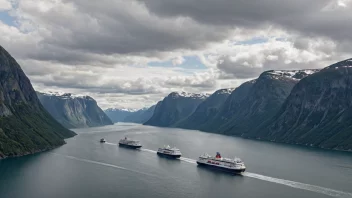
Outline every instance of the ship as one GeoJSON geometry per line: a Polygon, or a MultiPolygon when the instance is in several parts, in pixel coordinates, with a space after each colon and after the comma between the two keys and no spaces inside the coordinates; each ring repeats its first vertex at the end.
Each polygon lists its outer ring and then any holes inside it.
{"type": "Polygon", "coordinates": [[[125,138],[120,140],[119,142],[119,146],[131,148],[138,149],[136,148],[141,148],[142,146],[138,140],[136,140],[128,139],[126,136],[125,138]]]}
{"type": "Polygon", "coordinates": [[[228,172],[235,173],[243,173],[246,169],[246,168],[243,161],[239,158],[230,159],[228,158],[223,158],[219,152],[218,151],[215,157],[213,157],[211,156],[205,153],[206,154],[201,155],[197,161],[197,163],[198,165],[207,167],[217,169],[228,172]]]}
{"type": "Polygon", "coordinates": [[[164,148],[159,148],[157,152],[157,155],[166,157],[175,158],[180,158],[182,154],[181,153],[179,149],[175,147],[173,148],[172,148],[168,145],[166,146],[162,147],[164,148]]]}
{"type": "Polygon", "coordinates": [[[105,143],[106,141],[103,137],[101,140],[100,138],[100,143],[105,143]]]}

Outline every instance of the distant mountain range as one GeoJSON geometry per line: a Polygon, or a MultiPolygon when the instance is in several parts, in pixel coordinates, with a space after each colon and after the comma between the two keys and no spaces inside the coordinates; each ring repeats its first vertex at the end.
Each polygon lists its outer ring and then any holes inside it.
{"type": "Polygon", "coordinates": [[[155,105],[152,106],[148,108],[143,108],[138,110],[132,109],[125,109],[111,108],[107,109],[104,111],[109,118],[115,123],[120,122],[126,122],[139,123],[143,123],[149,120],[153,114],[154,113],[155,105]]]}
{"type": "Polygon", "coordinates": [[[157,104],[153,117],[143,124],[166,127],[177,127],[238,136],[255,139],[304,145],[315,147],[342,150],[352,150],[352,58],[319,70],[315,69],[285,71],[279,70],[272,70],[264,72],[256,79],[244,83],[233,90],[219,90],[208,97],[200,97],[195,101],[191,94],[184,94],[172,93],[157,104]]]}
{"type": "Polygon", "coordinates": [[[46,150],[65,144],[64,138],[74,137],[75,133],[65,128],[52,117],[44,108],[41,104],[29,80],[16,61],[5,49],[0,46],[0,158],[3,158],[11,156],[19,156],[46,150]]]}
{"type": "Polygon", "coordinates": [[[92,97],[88,96],[74,96],[69,93],[64,94],[50,93],[43,93],[37,92],[37,95],[40,101],[47,111],[60,123],[67,128],[80,128],[101,126],[108,125],[112,125],[113,123],[110,119],[98,105],[96,101],[92,97]]]}

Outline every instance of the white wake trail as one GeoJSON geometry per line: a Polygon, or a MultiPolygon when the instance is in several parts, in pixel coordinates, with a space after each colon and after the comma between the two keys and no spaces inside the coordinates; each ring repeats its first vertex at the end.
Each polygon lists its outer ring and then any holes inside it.
{"type": "Polygon", "coordinates": [[[271,182],[274,183],[281,184],[295,188],[300,189],[306,190],[331,196],[336,197],[346,198],[350,198],[352,197],[352,193],[345,192],[332,189],[303,183],[287,180],[276,178],[271,177],[258,174],[254,173],[246,172],[242,174],[242,175],[253,178],[271,182]]]}
{"type": "MultiPolygon", "coordinates": [[[[298,189],[308,190],[309,191],[327,195],[329,196],[343,198],[352,198],[352,193],[346,192],[341,191],[323,187],[314,185],[297,182],[288,180],[271,177],[254,173],[248,172],[244,172],[246,173],[242,173],[242,175],[248,177],[258,179],[264,181],[275,183],[287,186],[298,189]]],[[[197,164],[195,160],[190,158],[180,157],[179,159],[182,161],[193,164],[197,164]]],[[[139,150],[153,153],[157,153],[157,151],[143,148],[139,150]]],[[[116,145],[118,144],[108,143],[107,144],[116,145]]]]}
{"type": "Polygon", "coordinates": [[[52,154],[64,157],[70,159],[83,162],[99,165],[100,165],[113,168],[127,171],[135,173],[144,175],[154,177],[158,177],[155,175],[146,173],[134,170],[119,166],[111,164],[101,162],[97,161],[90,160],[76,157],[67,155],[60,154],[51,152],[52,154]]]}
{"type": "Polygon", "coordinates": [[[178,158],[182,161],[183,161],[193,164],[197,164],[196,161],[196,160],[188,158],[182,157],[178,158]]]}
{"type": "Polygon", "coordinates": [[[142,148],[139,150],[148,152],[152,153],[156,153],[158,152],[153,150],[147,149],[142,148]]]}
{"type": "Polygon", "coordinates": [[[106,143],[105,144],[118,146],[116,145],[118,144],[114,143],[104,142],[106,143]]]}

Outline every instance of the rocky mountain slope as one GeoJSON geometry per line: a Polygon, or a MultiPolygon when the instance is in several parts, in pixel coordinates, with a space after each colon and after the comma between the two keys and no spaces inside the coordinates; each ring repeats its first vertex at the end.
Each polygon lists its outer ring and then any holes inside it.
{"type": "Polygon", "coordinates": [[[61,145],[65,143],[64,138],[74,137],[75,133],[65,128],[54,119],[44,108],[41,104],[29,80],[16,61],[5,49],[0,46],[0,158],[11,156],[19,156],[37,152],[53,148],[61,145]]]}
{"type": "Polygon", "coordinates": [[[255,80],[251,80],[251,81],[246,82],[241,85],[232,91],[232,92],[223,103],[220,103],[219,111],[218,112],[214,117],[214,118],[209,120],[204,124],[195,129],[212,132],[217,132],[219,128],[233,118],[240,108],[243,101],[246,97],[248,93],[251,89],[253,85],[256,81],[255,80]]]}
{"type": "Polygon", "coordinates": [[[156,106],[152,117],[148,121],[144,123],[145,125],[160,126],[164,127],[173,126],[193,113],[199,104],[205,100],[209,96],[202,94],[194,94],[182,92],[180,93],[176,92],[172,92],[166,97],[162,101],[158,102],[156,106]]]}
{"type": "Polygon", "coordinates": [[[188,117],[176,124],[176,127],[184,128],[189,129],[200,129],[210,121],[212,121],[219,112],[219,111],[222,106],[222,105],[230,95],[233,90],[234,89],[221,89],[217,91],[216,91],[205,100],[201,103],[200,103],[194,112],[188,117]]]}
{"type": "Polygon", "coordinates": [[[255,133],[249,134],[249,137],[258,138],[274,141],[298,144],[308,145],[316,147],[341,149],[346,150],[352,150],[352,58],[332,65],[320,71],[301,80],[294,88],[276,115],[269,121],[263,125],[255,133]]]}
{"type": "Polygon", "coordinates": [[[88,96],[76,97],[71,94],[62,94],[64,95],[50,93],[52,94],[41,93],[37,92],[38,97],[40,101],[47,111],[60,123],[67,128],[75,128],[94,127],[98,126],[111,125],[113,124],[111,120],[97,104],[97,102],[92,98],[88,96]]]}
{"type": "Polygon", "coordinates": [[[299,82],[299,80],[317,71],[315,70],[307,70],[285,71],[274,71],[273,70],[262,73],[252,86],[243,100],[238,105],[239,107],[229,120],[218,129],[220,133],[235,135],[240,135],[242,136],[249,132],[253,131],[254,127],[262,124],[275,115],[282,105],[290,93],[295,84],[299,82]]]}

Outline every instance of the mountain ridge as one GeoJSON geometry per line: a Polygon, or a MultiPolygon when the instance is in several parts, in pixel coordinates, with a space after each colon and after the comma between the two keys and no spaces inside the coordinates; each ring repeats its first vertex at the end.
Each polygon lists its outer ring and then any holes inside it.
{"type": "Polygon", "coordinates": [[[77,134],[65,128],[54,119],[44,108],[41,104],[29,80],[15,59],[0,45],[0,132],[0,158],[19,156],[30,154],[51,149],[65,144],[64,138],[68,138],[77,134]]]}
{"type": "Polygon", "coordinates": [[[271,70],[263,72],[258,78],[244,83],[235,89],[226,97],[209,102],[220,90],[215,92],[200,103],[191,114],[182,119],[176,109],[186,108],[176,100],[190,94],[171,93],[157,104],[152,124],[146,123],[154,126],[171,127],[176,127],[237,136],[254,139],[293,144],[297,144],[322,148],[352,151],[352,59],[347,59],[321,69],[287,70],[271,70]],[[165,117],[169,120],[164,121],[165,117]]]}

